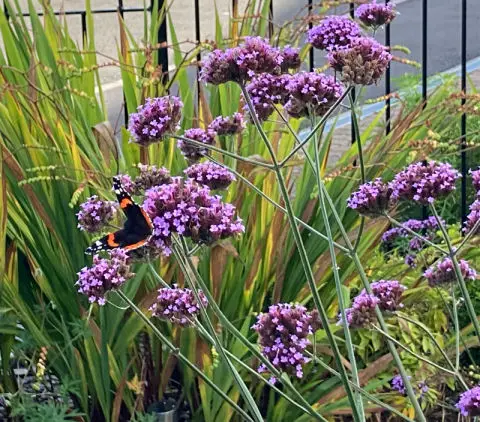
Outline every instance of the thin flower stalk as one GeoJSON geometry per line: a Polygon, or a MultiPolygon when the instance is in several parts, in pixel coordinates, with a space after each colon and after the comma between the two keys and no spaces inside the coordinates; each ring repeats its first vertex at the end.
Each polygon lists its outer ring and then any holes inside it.
{"type": "Polygon", "coordinates": [[[463,277],[461,269],[453,247],[447,232],[438,213],[434,204],[431,204],[430,207],[434,216],[436,218],[449,252],[448,254],[452,260],[456,277],[459,283],[463,298],[465,301],[469,315],[475,329],[477,336],[480,341],[480,325],[477,319],[474,307],[467,289],[464,277],[463,277]]]}
{"type": "Polygon", "coordinates": [[[458,373],[460,366],[460,329],[459,325],[458,312],[457,303],[455,295],[455,288],[452,284],[451,290],[452,304],[453,319],[454,323],[455,337],[455,371],[458,373]]]}
{"type": "Polygon", "coordinates": [[[245,383],[236,369],[226,354],[224,348],[215,332],[215,330],[209,318],[205,307],[201,299],[188,267],[185,262],[189,258],[184,258],[178,244],[178,240],[175,240],[172,249],[178,263],[182,270],[199,306],[201,314],[207,326],[207,329],[214,340],[215,347],[227,365],[235,380],[253,416],[255,421],[262,422],[263,420],[262,416],[254,399],[245,383]]]}
{"type": "MultiPolygon", "coordinates": [[[[230,167],[228,167],[212,158],[208,156],[208,159],[215,163],[223,166],[227,168],[239,178],[243,182],[271,204],[281,211],[286,215],[286,209],[279,204],[267,195],[236,170],[230,167]]],[[[312,227],[299,218],[295,216],[295,221],[302,226],[314,234],[325,240],[328,240],[328,237],[312,227]]],[[[348,254],[348,249],[341,245],[336,242],[333,242],[336,248],[348,254]]],[[[312,164],[313,167],[313,161],[312,164]]]]}
{"type": "MultiPolygon", "coordinates": [[[[190,275],[193,275],[195,281],[200,287],[209,301],[209,306],[222,323],[224,327],[235,337],[242,342],[247,349],[266,366],[270,373],[283,383],[295,396],[298,401],[306,406],[310,406],[302,394],[300,394],[290,381],[288,377],[282,377],[281,374],[263,354],[259,350],[257,346],[253,344],[232,324],[219,307],[202,278],[198,273],[190,258],[187,258],[185,261],[190,271],[190,275]]],[[[184,251],[188,249],[184,243],[183,245],[184,251]]]]}
{"type": "Polygon", "coordinates": [[[160,340],[163,345],[168,348],[173,355],[174,355],[193,371],[208,385],[238,412],[245,420],[253,422],[255,421],[239,406],[219,387],[209,378],[205,374],[205,373],[180,352],[178,348],[169,341],[154,324],[128,297],[127,295],[120,290],[116,292],[142,320],[145,324],[151,328],[156,337],[160,340]]]}
{"type": "Polygon", "coordinates": [[[322,117],[316,124],[311,131],[301,143],[294,148],[292,150],[279,164],[280,168],[284,167],[287,162],[301,149],[311,140],[314,135],[319,129],[327,121],[330,116],[337,108],[341,103],[345,97],[349,94],[353,87],[349,86],[326,113],[322,117]]]}
{"type": "MultiPolygon", "coordinates": [[[[363,285],[368,294],[372,294],[372,290],[367,276],[361,263],[357,252],[354,248],[343,225],[343,224],[334,204],[322,180],[321,188],[324,192],[326,198],[339,229],[349,251],[349,255],[353,260],[363,285]]],[[[425,416],[416,396],[411,383],[409,379],[399,355],[393,342],[387,340],[387,345],[402,378],[409,398],[415,410],[419,422],[426,422],[425,416]]],[[[378,321],[381,328],[384,332],[389,333],[382,313],[377,305],[376,312],[378,321]]]]}
{"type": "Polygon", "coordinates": [[[402,349],[416,358],[430,365],[451,375],[455,376],[456,374],[454,370],[450,370],[445,368],[438,364],[414,352],[406,346],[378,327],[372,323],[372,327],[381,334],[391,342],[397,345],[402,349]]]}
{"type": "MultiPolygon", "coordinates": [[[[313,139],[315,155],[315,172],[319,193],[319,203],[321,210],[326,232],[328,239],[329,249],[337,296],[342,321],[347,321],[345,310],[346,308],[344,302],[342,288],[342,283],[340,278],[335,249],[333,243],[333,237],[330,225],[329,218],[325,202],[324,193],[321,187],[320,167],[319,140],[316,134],[313,139]]],[[[351,365],[351,371],[354,384],[360,387],[360,383],[353,344],[348,324],[343,324],[343,328],[345,339],[345,343],[349,360],[351,365]]],[[[362,421],[365,421],[365,415],[362,398],[360,394],[356,391],[355,396],[358,408],[362,421]]],[[[315,118],[312,116],[312,126],[315,127],[315,118]]]]}
{"type": "Polygon", "coordinates": [[[183,136],[171,134],[169,136],[175,139],[181,140],[187,143],[189,143],[202,148],[214,151],[219,153],[233,158],[239,161],[241,161],[257,166],[272,170],[273,168],[272,164],[265,163],[244,157],[223,149],[187,138],[183,136]]]}
{"type": "Polygon", "coordinates": [[[478,219],[475,223],[471,230],[469,230],[462,240],[458,247],[455,248],[455,254],[457,254],[458,255],[461,250],[470,239],[470,238],[476,234],[480,227],[480,219],[478,219]]]}
{"type": "Polygon", "coordinates": [[[342,381],[346,389],[348,398],[352,408],[352,413],[354,420],[362,420],[356,402],[353,392],[348,382],[348,376],[342,361],[340,352],[335,338],[329,326],[327,314],[319,295],[316,285],[312,269],[310,266],[308,256],[298,227],[295,223],[294,212],[288,193],[281,169],[272,146],[268,138],[263,129],[258,117],[254,111],[254,107],[249,94],[242,84],[240,86],[246,102],[251,114],[253,122],[261,137],[270,155],[274,168],[281,194],[286,206],[287,215],[304,270],[313,299],[315,306],[318,311],[329,342],[332,348],[334,356],[342,377],[342,381]]]}

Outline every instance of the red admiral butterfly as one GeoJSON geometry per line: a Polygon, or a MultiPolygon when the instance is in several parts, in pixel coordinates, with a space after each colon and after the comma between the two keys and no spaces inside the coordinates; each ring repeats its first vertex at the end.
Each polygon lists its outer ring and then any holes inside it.
{"type": "Polygon", "coordinates": [[[152,235],[153,225],[151,219],[143,209],[133,201],[131,197],[122,186],[119,178],[116,175],[113,179],[113,189],[117,197],[120,207],[124,212],[127,218],[122,229],[107,235],[93,243],[90,247],[86,249],[85,253],[89,254],[93,254],[103,250],[108,250],[118,248],[122,248],[125,250],[133,250],[145,245],[152,235]]]}

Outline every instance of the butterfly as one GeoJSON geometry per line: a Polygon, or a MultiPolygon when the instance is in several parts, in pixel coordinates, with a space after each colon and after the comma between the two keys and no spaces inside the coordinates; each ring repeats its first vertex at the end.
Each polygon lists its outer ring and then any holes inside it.
{"type": "Polygon", "coordinates": [[[113,189],[117,197],[118,203],[125,214],[127,218],[122,229],[108,234],[95,242],[85,250],[85,254],[94,254],[102,250],[109,250],[117,248],[122,248],[127,251],[136,249],[145,245],[151,237],[153,230],[153,225],[151,220],[147,213],[138,205],[137,205],[123,187],[118,176],[113,176],[113,189]]]}

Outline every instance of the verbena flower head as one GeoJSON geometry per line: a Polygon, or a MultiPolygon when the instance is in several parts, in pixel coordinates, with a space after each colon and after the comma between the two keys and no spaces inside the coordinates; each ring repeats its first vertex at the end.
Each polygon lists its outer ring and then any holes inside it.
{"type": "Polygon", "coordinates": [[[164,167],[157,168],[156,166],[152,165],[138,164],[139,171],[140,171],[139,175],[135,178],[132,184],[132,193],[138,195],[144,193],[145,191],[154,186],[171,183],[172,179],[169,171],[164,167]]]}
{"type": "Polygon", "coordinates": [[[386,47],[370,37],[359,37],[352,40],[348,47],[340,50],[335,50],[328,54],[328,60],[332,68],[336,71],[341,72],[341,79],[345,84],[371,85],[378,82],[389,66],[392,56],[386,47]]]}
{"type": "Polygon", "coordinates": [[[208,128],[215,132],[220,136],[227,135],[232,135],[241,133],[245,127],[245,122],[242,114],[237,112],[230,116],[219,116],[214,119],[210,124],[208,128]]]}
{"type": "MultiPolygon", "coordinates": [[[[471,204],[469,208],[471,212],[467,215],[467,219],[465,222],[464,227],[462,230],[466,233],[468,233],[473,230],[475,226],[480,219],[480,200],[478,199],[471,204]]],[[[480,226],[479,228],[478,226],[474,234],[478,234],[480,230],[480,226]]]]}
{"type": "MultiPolygon", "coordinates": [[[[392,389],[398,392],[402,395],[407,395],[406,387],[405,386],[401,375],[395,375],[390,382],[392,389]]],[[[414,390],[420,398],[426,393],[428,392],[429,388],[425,381],[419,381],[415,389],[414,385],[414,390]]],[[[412,376],[407,376],[408,380],[411,380],[412,376]]]]}
{"type": "Polygon", "coordinates": [[[447,163],[438,163],[434,161],[430,161],[426,165],[422,162],[412,164],[396,175],[394,179],[390,184],[393,190],[393,196],[395,199],[410,200],[425,205],[431,204],[437,199],[445,196],[455,189],[455,183],[457,179],[461,177],[460,173],[447,163]]]}
{"type": "Polygon", "coordinates": [[[462,393],[458,402],[456,405],[460,412],[464,416],[470,416],[474,417],[476,416],[480,416],[480,386],[476,386],[462,393]]]}
{"type": "Polygon", "coordinates": [[[99,199],[97,195],[93,195],[80,205],[80,210],[77,214],[78,224],[78,228],[91,233],[99,231],[105,227],[112,220],[117,208],[115,203],[111,201],[106,201],[99,199]]]}
{"type": "MultiPolygon", "coordinates": [[[[303,365],[311,360],[305,355],[305,349],[310,343],[307,337],[315,332],[319,327],[318,316],[317,312],[308,312],[304,306],[296,304],[291,304],[282,303],[270,306],[268,312],[259,314],[256,322],[252,327],[259,335],[259,342],[262,348],[262,353],[279,371],[283,371],[289,374],[295,375],[299,378],[303,378],[303,365]]],[[[261,372],[266,372],[266,366],[262,364],[257,371],[261,372]]]]}
{"type": "MultiPolygon", "coordinates": [[[[376,296],[365,293],[362,293],[355,297],[351,308],[346,309],[345,312],[348,326],[352,328],[360,328],[367,327],[368,325],[377,321],[375,309],[376,305],[381,301],[376,296]]],[[[339,324],[343,323],[340,313],[339,318],[339,324]]]]}
{"type": "Polygon", "coordinates": [[[266,73],[279,74],[281,70],[281,65],[283,58],[278,50],[270,45],[266,39],[259,37],[246,37],[244,43],[237,47],[228,49],[224,51],[216,50],[208,55],[203,64],[200,74],[200,78],[205,82],[218,85],[230,81],[242,83],[252,78],[255,74],[266,73]]]}
{"type": "Polygon", "coordinates": [[[289,46],[285,46],[280,52],[282,57],[281,70],[284,74],[290,70],[294,70],[298,69],[301,65],[301,61],[298,48],[294,48],[289,46]]]}
{"type": "Polygon", "coordinates": [[[328,76],[321,73],[311,72],[302,72],[296,74],[291,77],[286,87],[290,95],[290,99],[285,105],[285,109],[292,117],[313,116],[323,116],[341,96],[343,92],[343,88],[341,84],[336,82],[332,76],[328,76]]]}
{"type": "Polygon", "coordinates": [[[156,98],[147,98],[145,104],[138,107],[136,113],[132,113],[130,117],[128,129],[131,134],[133,142],[143,146],[147,146],[153,143],[161,141],[168,135],[176,132],[179,128],[179,122],[181,118],[181,112],[183,104],[178,97],[172,96],[165,96],[156,98]]]}
{"type": "MultiPolygon", "coordinates": [[[[453,262],[452,262],[451,258],[448,257],[432,266],[425,271],[424,275],[427,279],[430,286],[433,287],[442,285],[454,282],[457,280],[453,262]]],[[[468,262],[464,260],[460,260],[459,265],[463,278],[465,279],[476,280],[476,271],[469,266],[468,262]]]]}
{"type": "MultiPolygon", "coordinates": [[[[246,85],[246,89],[250,97],[251,97],[254,108],[258,117],[261,121],[265,121],[275,110],[274,104],[285,104],[288,99],[289,94],[286,87],[291,77],[289,74],[277,75],[273,75],[266,73],[255,77],[246,85]]],[[[246,112],[250,112],[246,104],[244,109],[246,112]]]]}
{"type": "Polygon", "coordinates": [[[149,241],[144,246],[129,251],[128,254],[129,258],[129,262],[145,262],[149,263],[160,257],[163,251],[163,250],[156,247],[153,243],[149,241]]]}
{"type": "Polygon", "coordinates": [[[349,18],[341,16],[328,16],[321,21],[320,24],[314,27],[308,31],[307,40],[310,43],[317,49],[331,51],[338,50],[349,46],[352,40],[362,35],[358,24],[349,18]]]}
{"type": "Polygon", "coordinates": [[[232,182],[236,180],[234,174],[222,166],[207,161],[207,162],[195,164],[187,168],[184,172],[189,178],[194,179],[197,183],[208,186],[211,190],[222,189],[226,189],[232,182]]]}
{"type": "Polygon", "coordinates": [[[359,186],[359,189],[351,195],[347,201],[348,207],[357,211],[359,214],[371,217],[376,217],[387,211],[393,206],[395,202],[392,197],[393,190],[392,187],[384,183],[381,178],[378,178],[373,181],[368,182],[359,186]]]}
{"type": "MultiPolygon", "coordinates": [[[[388,311],[393,312],[403,307],[403,304],[401,303],[403,291],[407,288],[401,284],[396,280],[380,280],[377,282],[371,283],[371,287],[373,295],[379,299],[378,306],[383,311],[388,311]]],[[[366,294],[366,290],[362,290],[362,294],[366,294]]]]}
{"type": "Polygon", "coordinates": [[[86,295],[91,303],[97,303],[103,306],[106,302],[105,296],[109,291],[120,288],[123,284],[134,276],[130,269],[128,262],[128,254],[122,249],[115,249],[109,252],[110,259],[100,258],[97,254],[93,258],[93,265],[90,267],[84,267],[78,274],[79,277],[76,283],[79,292],[86,295]]]}
{"type": "Polygon", "coordinates": [[[397,14],[394,3],[381,4],[377,4],[376,0],[374,0],[372,3],[360,5],[355,12],[355,16],[365,25],[372,28],[376,29],[381,26],[388,24],[393,21],[397,14]]]}
{"type": "Polygon", "coordinates": [[[240,234],[245,230],[240,218],[234,219],[235,209],[233,205],[222,202],[220,196],[211,196],[209,187],[200,185],[191,179],[185,180],[179,177],[174,177],[172,183],[151,188],[146,192],[143,207],[152,220],[154,226],[153,235],[150,241],[155,247],[162,249],[165,255],[170,254],[171,235],[175,233],[192,238],[195,242],[209,244],[217,240],[240,234]]]}
{"type": "MultiPolygon", "coordinates": [[[[173,324],[182,326],[183,327],[193,325],[195,319],[200,312],[200,304],[197,302],[193,291],[187,288],[178,288],[177,285],[173,285],[173,288],[163,288],[158,290],[158,294],[156,302],[148,309],[153,312],[153,316],[169,321],[173,324]]],[[[208,301],[203,292],[199,290],[198,295],[204,307],[208,306],[208,301]]]]}
{"type": "MultiPolygon", "coordinates": [[[[203,148],[187,141],[182,140],[178,140],[177,145],[180,150],[187,160],[191,162],[195,162],[198,161],[205,156],[209,154],[209,150],[207,148],[203,148]]],[[[205,130],[200,128],[193,128],[185,130],[184,137],[195,141],[203,143],[207,145],[215,145],[215,140],[216,132],[210,129],[205,130]]]]}
{"type": "Polygon", "coordinates": [[[476,170],[473,170],[475,171],[470,170],[471,178],[472,176],[472,183],[475,190],[477,194],[477,196],[479,196],[480,190],[480,168],[476,170]]]}

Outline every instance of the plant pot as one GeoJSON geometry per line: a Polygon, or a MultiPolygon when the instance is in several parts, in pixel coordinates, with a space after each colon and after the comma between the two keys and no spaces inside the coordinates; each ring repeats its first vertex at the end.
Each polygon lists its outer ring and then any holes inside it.
{"type": "Polygon", "coordinates": [[[178,422],[178,410],[177,403],[173,398],[168,398],[161,401],[155,403],[151,405],[149,409],[149,413],[155,416],[155,421],[160,422],[178,422]]]}

